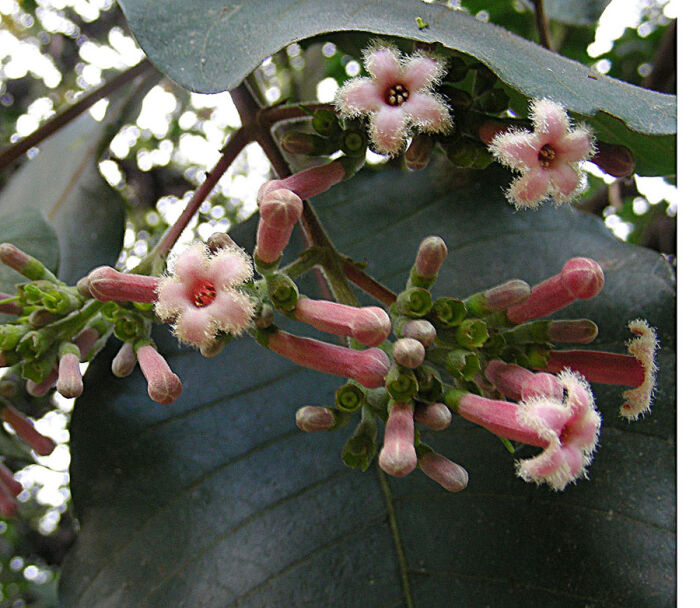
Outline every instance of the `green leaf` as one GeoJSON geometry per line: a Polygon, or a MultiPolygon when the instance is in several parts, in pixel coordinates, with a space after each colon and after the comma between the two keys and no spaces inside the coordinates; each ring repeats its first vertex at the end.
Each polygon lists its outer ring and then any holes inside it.
{"type": "MultiPolygon", "coordinates": [[[[54,231],[46,220],[42,212],[34,207],[27,207],[21,210],[7,212],[0,213],[0,242],[8,242],[13,244],[23,251],[40,260],[50,271],[55,272],[58,264],[59,249],[58,240],[54,231]]],[[[15,294],[15,285],[27,281],[25,277],[1,263],[0,265],[0,291],[10,294],[15,294]]],[[[9,321],[12,317],[0,313],[0,324],[9,321]]]]}
{"type": "Polygon", "coordinates": [[[544,7],[545,13],[549,19],[570,25],[581,26],[592,25],[596,23],[611,0],[544,0],[544,7]]]}
{"type": "Polygon", "coordinates": [[[11,178],[0,194],[0,208],[6,214],[18,214],[30,207],[42,210],[57,234],[60,248],[59,278],[69,283],[75,282],[96,266],[114,263],[122,245],[124,225],[123,203],[120,195],[107,184],[98,171],[96,158],[104,143],[105,125],[96,121],[86,114],[63,128],[43,144],[37,157],[26,162],[11,178]]]}
{"type": "MultiPolygon", "coordinates": [[[[622,351],[627,319],[643,314],[658,328],[662,342],[660,388],[652,416],[632,426],[618,418],[619,386],[598,400],[605,420],[599,449],[587,479],[559,494],[515,478],[512,458],[495,436],[458,419],[442,433],[421,431],[421,439],[470,470],[470,486],[460,494],[450,494],[418,472],[383,485],[374,467],[365,474],[344,467],[339,454],[353,424],[334,432],[304,435],[295,428],[294,411],[303,404],[330,405],[341,380],[296,367],[245,338],[232,342],[216,360],[206,360],[196,352],[179,350],[163,330],[155,338],[184,385],[183,397],[167,408],[149,401],[141,374],[122,381],[111,376],[109,354],[98,358],[88,370],[85,395],[78,400],[72,421],[72,492],[82,531],[65,564],[61,580],[63,605],[78,608],[206,606],[336,606],[366,608],[405,606],[402,577],[410,583],[414,607],[511,606],[667,606],[675,592],[675,508],[673,356],[673,287],[668,266],[658,254],[617,241],[599,220],[565,208],[517,213],[503,202],[503,171],[459,172],[436,165],[421,173],[366,172],[319,198],[318,211],[342,252],[369,263],[367,269],[398,291],[403,287],[421,238],[431,233],[443,235],[451,250],[433,290],[436,295],[467,295],[516,276],[534,283],[558,271],[569,256],[591,255],[606,268],[607,283],[601,296],[574,306],[569,315],[589,315],[600,324],[603,346],[622,351]],[[392,520],[403,548],[405,570],[395,550],[392,520]]],[[[254,237],[255,220],[235,228],[235,240],[250,249],[254,237]]],[[[295,323],[293,331],[305,334],[304,326],[295,323]]]]}
{"type": "MultiPolygon", "coordinates": [[[[592,71],[589,67],[558,55],[492,24],[479,22],[467,12],[417,0],[383,0],[379,2],[349,3],[344,0],[326,0],[321,11],[317,2],[302,0],[291,5],[283,0],[270,0],[263,3],[243,0],[235,5],[219,0],[209,2],[206,9],[185,0],[155,3],[145,0],[120,0],[133,32],[151,61],[163,72],[186,88],[201,92],[217,92],[232,89],[267,57],[293,42],[327,32],[356,30],[406,38],[428,43],[440,43],[450,49],[471,55],[491,68],[503,82],[529,98],[549,97],[561,103],[571,111],[588,117],[593,128],[604,127],[610,116],[619,119],[622,132],[611,143],[634,142],[633,154],[638,155],[646,146],[660,149],[653,161],[662,164],[675,157],[675,141],[669,136],[676,132],[676,97],[636,87],[592,71]],[[420,29],[415,23],[418,16],[430,27],[420,29]]],[[[657,173],[642,166],[650,174],[666,173],[666,167],[657,173]]]]}

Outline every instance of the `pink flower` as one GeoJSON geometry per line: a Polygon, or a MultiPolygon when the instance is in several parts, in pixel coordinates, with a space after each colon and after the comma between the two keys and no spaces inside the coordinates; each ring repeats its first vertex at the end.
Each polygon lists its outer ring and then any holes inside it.
{"type": "Polygon", "coordinates": [[[152,344],[147,343],[136,347],[136,356],[142,372],[147,382],[147,390],[150,398],[163,405],[170,405],[179,397],[182,391],[182,385],[178,376],[172,372],[167,362],[152,344]]]}
{"type": "Polygon", "coordinates": [[[211,254],[203,243],[196,243],[178,257],[173,275],[162,279],[158,286],[158,299],[154,310],[161,320],[173,322],[173,332],[182,342],[200,347],[210,345],[219,331],[238,335],[248,326],[256,306],[251,298],[237,288],[252,278],[252,266],[249,258],[242,249],[234,245],[211,254]]]}
{"type": "Polygon", "coordinates": [[[530,117],[534,125],[534,131],[514,130],[497,134],[488,147],[499,162],[521,173],[521,177],[514,180],[507,193],[509,200],[517,207],[535,207],[549,196],[558,204],[569,201],[578,193],[580,180],[580,162],[589,159],[595,151],[594,139],[588,128],[580,125],[572,129],[567,113],[561,105],[551,100],[542,99],[531,102],[530,117]]]}
{"type": "Polygon", "coordinates": [[[494,400],[453,389],[446,396],[447,402],[463,417],[502,437],[545,448],[540,454],[529,459],[519,461],[516,466],[517,474],[525,480],[537,483],[546,483],[555,490],[562,490],[571,482],[586,475],[586,468],[590,462],[597,443],[601,420],[588,385],[580,375],[566,370],[558,375],[558,379],[565,391],[562,400],[546,394],[533,395],[518,403],[494,400]]]}
{"type": "Polygon", "coordinates": [[[350,80],[338,91],[335,103],[341,116],[353,118],[365,115],[370,115],[370,138],[377,152],[394,156],[400,153],[412,127],[418,132],[445,133],[451,129],[452,123],[447,105],[441,97],[431,91],[445,73],[445,64],[443,60],[420,53],[415,53],[409,57],[401,57],[397,48],[386,46],[376,46],[364,52],[364,65],[372,78],[361,77],[350,80]]]}
{"type": "Polygon", "coordinates": [[[636,337],[630,340],[628,344],[628,352],[636,358],[644,370],[644,380],[637,388],[623,392],[625,402],[620,409],[620,414],[630,420],[635,420],[641,415],[650,411],[652,395],[655,385],[657,367],[655,361],[655,355],[659,345],[655,330],[649,326],[645,320],[639,319],[630,322],[628,326],[630,330],[636,337]]]}
{"type": "Polygon", "coordinates": [[[414,430],[413,407],[412,403],[394,403],[390,408],[384,436],[384,443],[379,455],[378,462],[381,469],[390,475],[397,477],[404,477],[414,470],[417,464],[417,456],[414,445],[414,430]]]}

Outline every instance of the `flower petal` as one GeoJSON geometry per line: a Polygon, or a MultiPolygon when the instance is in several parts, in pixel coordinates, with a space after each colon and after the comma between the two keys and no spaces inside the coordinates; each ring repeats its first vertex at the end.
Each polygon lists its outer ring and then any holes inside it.
{"type": "Polygon", "coordinates": [[[541,147],[539,137],[535,134],[523,130],[519,131],[511,131],[496,135],[490,144],[489,148],[492,153],[503,164],[512,168],[522,170],[528,168],[533,168],[539,166],[538,155],[541,147]]]}
{"type": "Polygon", "coordinates": [[[559,203],[569,200],[576,191],[579,185],[579,172],[566,163],[560,163],[553,166],[547,170],[553,189],[553,197],[559,203]]]}
{"type": "Polygon", "coordinates": [[[342,87],[341,87],[336,95],[335,104],[341,114],[344,116],[352,117],[379,110],[385,104],[382,92],[375,82],[369,78],[357,78],[349,81],[342,87]]]}
{"type": "Polygon", "coordinates": [[[561,138],[556,145],[556,149],[557,157],[566,162],[575,162],[585,160],[592,156],[594,151],[593,138],[587,129],[583,128],[578,128],[561,138]]]}
{"type": "Polygon", "coordinates": [[[251,264],[247,254],[237,247],[229,247],[220,251],[210,258],[210,267],[207,274],[211,281],[218,290],[228,286],[238,285],[247,281],[251,278],[253,273],[251,264]]]}
{"type": "Polygon", "coordinates": [[[426,55],[418,54],[413,54],[406,62],[404,66],[403,84],[407,87],[411,94],[416,91],[433,86],[441,79],[445,72],[445,62],[440,59],[435,59],[426,55]]]}
{"type": "Polygon", "coordinates": [[[399,51],[393,47],[380,46],[364,52],[364,64],[366,69],[375,81],[381,91],[391,86],[401,82],[403,74],[402,72],[399,51]]]}
{"type": "Polygon", "coordinates": [[[197,346],[205,345],[212,341],[215,336],[214,325],[210,314],[207,307],[198,308],[192,307],[184,311],[174,326],[173,330],[175,335],[183,342],[197,346]]]}
{"type": "Polygon", "coordinates": [[[521,177],[513,181],[507,194],[510,201],[518,208],[529,208],[537,206],[546,196],[549,188],[549,176],[547,171],[537,168],[527,172],[521,177]]]}
{"type": "Polygon", "coordinates": [[[530,109],[530,117],[534,124],[535,132],[548,135],[547,143],[551,143],[556,146],[557,141],[565,135],[569,129],[569,118],[563,106],[553,101],[546,99],[540,99],[533,102],[530,109]]]}
{"type": "Polygon", "coordinates": [[[427,132],[447,132],[451,127],[452,123],[449,114],[449,108],[441,98],[437,95],[428,93],[412,92],[407,100],[401,107],[408,117],[410,124],[419,128],[419,130],[427,132]]]}
{"type": "Polygon", "coordinates": [[[174,277],[166,277],[159,282],[158,291],[158,299],[156,303],[155,310],[157,316],[164,321],[171,318],[180,313],[187,308],[193,306],[190,296],[190,292],[185,285],[174,277]]]}
{"type": "Polygon", "coordinates": [[[174,276],[186,285],[191,285],[197,282],[202,274],[205,273],[208,267],[208,262],[206,246],[200,242],[196,242],[185,251],[179,255],[174,265],[174,276]]]}
{"type": "Polygon", "coordinates": [[[249,324],[254,311],[254,305],[251,299],[244,294],[235,290],[226,290],[218,294],[214,302],[209,306],[206,309],[212,320],[212,322],[218,329],[234,335],[240,334],[249,324]]]}
{"type": "Polygon", "coordinates": [[[386,106],[378,112],[372,115],[370,122],[370,137],[377,151],[383,154],[394,155],[398,154],[401,150],[407,134],[407,116],[402,107],[394,107],[386,106]]]}

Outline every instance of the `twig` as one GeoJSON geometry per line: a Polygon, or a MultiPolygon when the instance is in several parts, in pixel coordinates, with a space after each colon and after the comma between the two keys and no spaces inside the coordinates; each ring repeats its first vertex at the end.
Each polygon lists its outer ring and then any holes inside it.
{"type": "Polygon", "coordinates": [[[544,9],[543,0],[533,0],[535,19],[539,37],[539,41],[542,46],[550,50],[552,49],[552,45],[549,30],[547,17],[544,9]]]}
{"type": "Polygon", "coordinates": [[[6,167],[19,158],[30,149],[40,143],[61,128],[76,118],[98,101],[120,88],[126,83],[147,72],[155,70],[148,60],[144,60],[138,64],[115,77],[90,93],[82,97],[73,105],[58,113],[35,131],[23,139],[8,147],[0,153],[0,170],[6,167]]]}

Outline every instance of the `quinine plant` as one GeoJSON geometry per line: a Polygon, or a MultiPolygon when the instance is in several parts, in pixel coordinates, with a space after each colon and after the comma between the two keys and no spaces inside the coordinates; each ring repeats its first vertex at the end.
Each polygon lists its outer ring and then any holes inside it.
{"type": "MultiPolygon", "coordinates": [[[[13,241],[0,244],[1,262],[24,278],[0,297],[0,311],[10,317],[0,328],[1,410],[7,440],[23,442],[41,456],[54,448],[12,400],[25,392],[38,399],[53,390],[77,401],[74,423],[74,496],[83,529],[66,565],[61,591],[66,606],[282,605],[404,606],[483,606],[508,595],[515,605],[557,605],[558,588],[584,599],[626,603],[640,587],[623,571],[603,593],[574,573],[522,565],[525,554],[511,546],[530,532],[503,532],[506,508],[524,515],[520,523],[551,535],[539,548],[597,533],[576,519],[597,522],[609,497],[623,493],[635,452],[652,461],[653,447],[628,446],[625,424],[657,416],[659,356],[664,354],[671,276],[662,257],[624,245],[570,208],[586,189],[585,161],[618,179],[637,171],[665,176],[672,133],[660,114],[674,114],[674,98],[615,81],[470,16],[451,4],[379,2],[352,15],[349,28],[369,32],[345,41],[363,41],[362,74],[344,81],[332,103],[259,104],[251,78],[227,86],[242,122],[185,208],[154,249],[131,272],[101,264],[70,284],[13,241]],[[187,225],[240,151],[250,142],[258,142],[278,175],[257,190],[258,213],[248,222],[169,255],[187,225]],[[476,534],[491,572],[469,589],[462,566],[449,565],[472,539],[429,541],[431,527],[449,529],[465,517],[496,532],[476,534]],[[520,498],[524,493],[552,511],[544,520],[520,498]],[[496,545],[518,556],[497,567],[491,553],[496,545]],[[384,156],[385,165],[364,166],[371,153],[384,156]],[[373,468],[372,482],[347,470],[373,468]],[[657,285],[656,299],[646,296],[645,283],[657,285]],[[498,472],[515,469],[517,485],[498,472]],[[158,572],[145,573],[144,563],[163,565],[158,572]],[[80,363],[93,362],[84,382],[80,363]],[[271,535],[288,548],[273,550],[271,535]],[[485,495],[495,511],[483,513],[485,495]],[[593,106],[590,87],[600,87],[593,106]],[[167,325],[175,341],[157,327],[167,325]],[[640,127],[649,113],[656,121],[640,127]]],[[[248,2],[229,14],[183,14],[196,40],[207,22],[216,52],[193,45],[174,57],[164,39],[182,41],[173,19],[137,0],[123,2],[127,18],[152,63],[193,91],[218,87],[205,83],[228,19],[242,27],[266,23],[248,2]],[[181,76],[195,61],[203,68],[181,76]]],[[[317,32],[305,13],[314,3],[296,6],[287,42],[341,28],[330,16],[317,32]]],[[[21,486],[0,463],[0,514],[15,517],[21,486]]],[[[546,30],[541,1],[532,16],[546,30]]],[[[281,33],[273,27],[268,44],[278,46],[281,33]]],[[[644,594],[652,606],[667,592],[644,594]]],[[[629,473],[634,496],[640,489],[636,473],[629,473]]],[[[340,13],[346,2],[324,8],[340,13]]],[[[217,83],[231,74],[219,67],[217,83]]]]}

